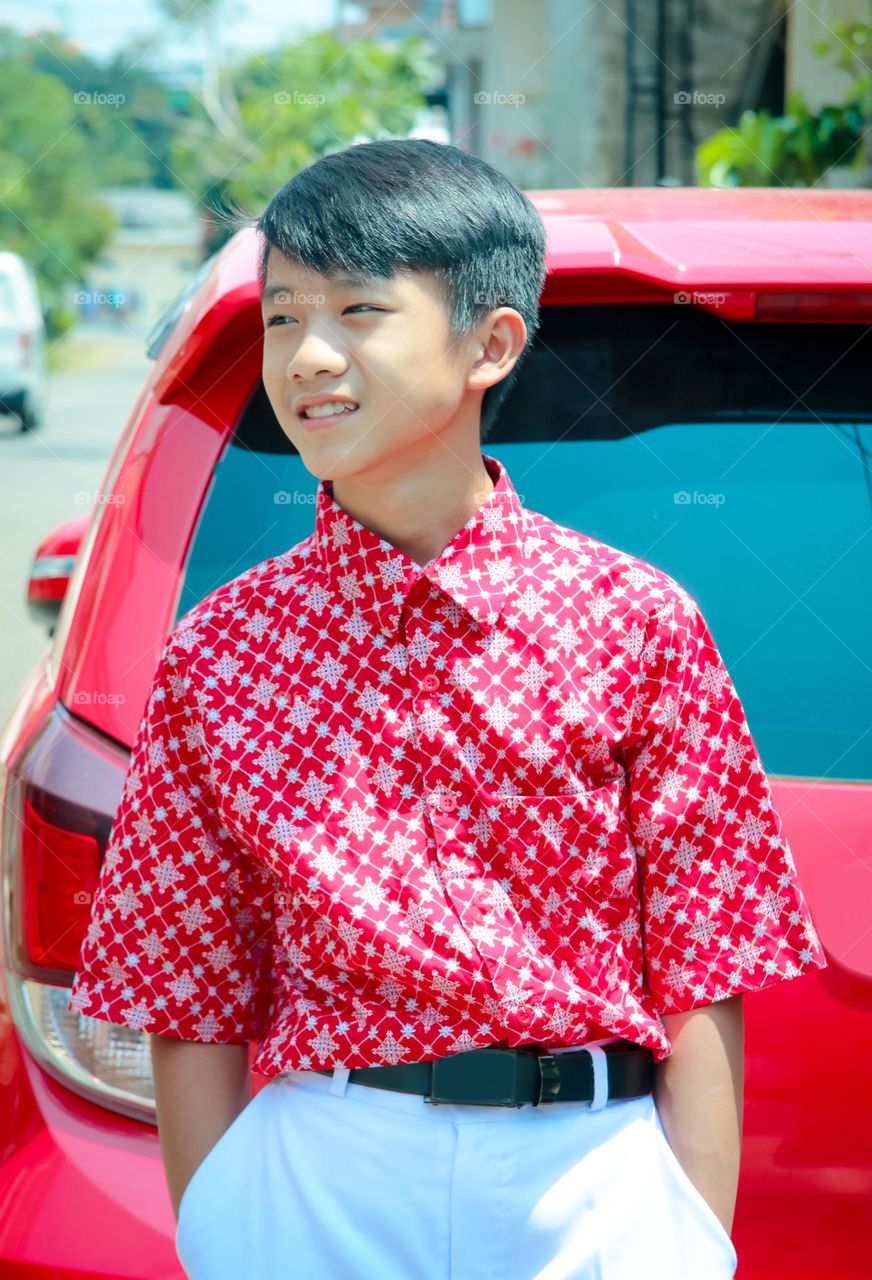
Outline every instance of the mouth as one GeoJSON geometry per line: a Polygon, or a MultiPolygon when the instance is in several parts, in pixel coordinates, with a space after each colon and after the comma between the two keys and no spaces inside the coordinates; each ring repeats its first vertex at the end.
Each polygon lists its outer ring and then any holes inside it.
{"type": "Polygon", "coordinates": [[[337,402],[314,406],[309,406],[298,413],[299,420],[309,429],[314,429],[326,427],[353,416],[358,410],[359,406],[355,402],[347,401],[337,401],[337,402]]]}

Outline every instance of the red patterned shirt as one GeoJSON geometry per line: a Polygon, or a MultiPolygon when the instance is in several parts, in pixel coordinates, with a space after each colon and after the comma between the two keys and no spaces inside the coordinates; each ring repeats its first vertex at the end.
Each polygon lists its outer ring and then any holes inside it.
{"type": "Polygon", "coordinates": [[[318,482],[315,532],[286,552],[262,562],[205,598],[178,622],[163,650],[114,821],[69,1008],[147,1032],[206,1042],[259,1042],[256,1072],[418,1061],[491,1044],[567,1046],[622,1037],[651,1047],[658,1062],[672,1051],[659,1014],[690,1010],[827,965],[739,698],[698,606],[677,581],[651,564],[524,508],[503,464],[482,454],[496,487],[440,554],[423,568],[349,515],[332,497],[332,481],[318,482]]]}

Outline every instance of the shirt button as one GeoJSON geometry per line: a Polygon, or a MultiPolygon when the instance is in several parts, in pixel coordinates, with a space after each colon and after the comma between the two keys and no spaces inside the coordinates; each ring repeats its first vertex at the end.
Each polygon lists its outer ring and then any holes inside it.
{"type": "Polygon", "coordinates": [[[422,678],[422,686],[424,690],[431,691],[437,689],[439,685],[439,679],[434,673],[429,673],[422,678]]]}
{"type": "Polygon", "coordinates": [[[443,812],[449,813],[454,811],[457,806],[457,800],[454,794],[449,792],[442,792],[438,801],[438,808],[443,812]]]}

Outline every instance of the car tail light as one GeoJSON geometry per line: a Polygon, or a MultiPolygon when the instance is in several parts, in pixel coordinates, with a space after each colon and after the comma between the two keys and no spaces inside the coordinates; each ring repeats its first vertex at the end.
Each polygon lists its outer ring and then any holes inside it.
{"type": "Polygon", "coordinates": [[[31,335],[27,332],[21,331],[18,335],[18,344],[21,357],[21,365],[26,368],[30,365],[31,361],[32,350],[31,335]]]}
{"type": "Polygon", "coordinates": [[[87,922],[99,874],[101,851],[96,834],[81,828],[96,825],[89,811],[55,798],[32,786],[25,785],[23,793],[23,810],[21,828],[22,933],[24,952],[35,967],[76,969],[81,941],[87,922]]]}
{"type": "Polygon", "coordinates": [[[149,1038],[145,1033],[69,1011],[67,1005],[103,857],[129,762],[129,752],[56,704],[8,768],[0,764],[0,797],[3,806],[0,846],[3,899],[3,949],[10,1010],[15,1026],[31,1053],[51,1075],[90,1100],[137,1119],[156,1123],[149,1038]]]}
{"type": "Polygon", "coordinates": [[[872,292],[867,291],[849,292],[837,292],[822,290],[813,292],[760,292],[756,298],[755,317],[758,322],[868,323],[872,318],[872,292]]]}

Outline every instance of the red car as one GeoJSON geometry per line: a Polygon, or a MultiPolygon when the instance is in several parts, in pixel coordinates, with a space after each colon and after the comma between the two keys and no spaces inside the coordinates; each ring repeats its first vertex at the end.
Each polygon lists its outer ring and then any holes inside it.
{"type": "MultiPolygon", "coordinates": [[[[854,1280],[872,1275],[867,1211],[872,1200],[872,430],[872,195],[851,191],[609,189],[532,192],[548,233],[549,267],[541,331],[486,447],[503,460],[525,505],[666,569],[700,602],[747,711],[829,966],[746,999],[746,1073],[743,1156],[733,1236],[742,1280],[854,1280]]],[[[216,587],[310,534],[316,483],[276,423],[260,382],[261,328],[253,231],[243,231],[204,267],[149,341],[155,363],[118,442],[92,515],[61,526],[38,549],[29,584],[29,607],[52,626],[52,641],[17,700],[0,738],[2,849],[0,1277],[181,1277],[155,1119],[146,1035],[69,1011],[69,989],[129,755],[163,643],[179,618],[216,587]]]]}

